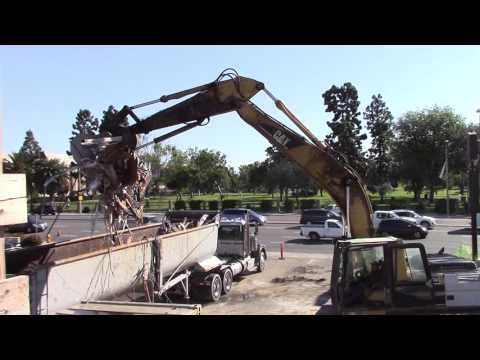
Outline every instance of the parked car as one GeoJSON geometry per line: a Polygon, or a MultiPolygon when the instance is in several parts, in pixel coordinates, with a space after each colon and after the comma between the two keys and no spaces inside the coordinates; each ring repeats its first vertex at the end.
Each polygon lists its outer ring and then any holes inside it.
{"type": "Polygon", "coordinates": [[[404,219],[397,218],[382,220],[378,226],[377,233],[382,236],[386,236],[390,235],[396,237],[404,239],[423,239],[428,235],[428,231],[425,227],[416,224],[404,219]]]}
{"type": "Polygon", "coordinates": [[[42,209],[42,206],[37,207],[33,212],[34,214],[47,215],[56,215],[56,209],[51,205],[45,205],[42,209]]]}
{"type": "MultiPolygon", "coordinates": [[[[377,229],[381,221],[388,219],[402,219],[397,214],[392,211],[384,211],[378,210],[380,211],[375,211],[373,215],[373,224],[375,229],[377,229]]],[[[404,219],[411,222],[412,223],[416,224],[416,221],[412,219],[404,219]]]]}
{"type": "Polygon", "coordinates": [[[303,209],[301,215],[300,224],[323,224],[326,220],[333,219],[337,220],[342,221],[342,216],[338,214],[331,210],[325,209],[303,209]]]}
{"type": "Polygon", "coordinates": [[[329,219],[322,224],[306,225],[301,227],[300,232],[300,236],[308,237],[312,240],[318,240],[322,238],[330,238],[337,239],[346,237],[345,230],[342,222],[333,219],[329,219]]]}
{"type": "Polygon", "coordinates": [[[250,209],[242,208],[233,208],[229,209],[224,209],[221,214],[230,215],[243,215],[248,212],[251,222],[255,223],[259,225],[264,225],[267,221],[267,217],[257,213],[254,211],[250,209]]]}
{"type": "Polygon", "coordinates": [[[419,215],[419,214],[414,211],[410,210],[398,209],[400,210],[392,210],[393,212],[402,218],[404,218],[408,220],[415,220],[416,224],[420,225],[429,229],[432,229],[436,224],[436,219],[432,217],[419,215]]]}
{"type": "Polygon", "coordinates": [[[29,233],[42,232],[46,230],[48,226],[48,225],[45,221],[41,221],[41,220],[38,215],[28,215],[27,218],[27,223],[12,225],[8,227],[8,232],[13,233],[29,233]]]}

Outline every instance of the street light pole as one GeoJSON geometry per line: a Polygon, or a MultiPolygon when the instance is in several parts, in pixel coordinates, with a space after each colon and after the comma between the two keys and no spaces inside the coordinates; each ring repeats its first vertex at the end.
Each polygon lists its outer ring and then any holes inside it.
{"type": "Polygon", "coordinates": [[[449,141],[447,140],[445,140],[445,161],[446,181],[446,207],[447,217],[448,219],[450,215],[449,206],[449,182],[448,163],[448,145],[449,141]]]}
{"type": "Polygon", "coordinates": [[[476,261],[478,257],[477,238],[477,229],[478,195],[478,160],[479,162],[478,153],[478,145],[477,134],[474,132],[468,134],[469,171],[470,178],[469,185],[469,200],[471,219],[472,248],[472,259],[476,261]]]}

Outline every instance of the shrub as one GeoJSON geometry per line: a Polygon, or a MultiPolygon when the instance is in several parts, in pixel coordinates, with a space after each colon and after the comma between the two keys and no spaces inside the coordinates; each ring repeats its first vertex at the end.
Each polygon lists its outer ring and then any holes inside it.
{"type": "Polygon", "coordinates": [[[216,200],[211,200],[213,201],[208,201],[208,206],[209,210],[218,210],[218,203],[220,203],[216,200]]]}
{"type": "Polygon", "coordinates": [[[182,200],[176,200],[174,206],[176,211],[177,210],[186,210],[186,202],[182,200]]]}
{"type": "Polygon", "coordinates": [[[392,199],[390,202],[390,210],[399,209],[408,209],[409,207],[409,200],[407,199],[396,199],[392,197],[392,199]]]}
{"type": "Polygon", "coordinates": [[[201,210],[202,208],[203,201],[201,200],[193,200],[189,201],[190,210],[201,210]]]}
{"type": "Polygon", "coordinates": [[[415,208],[418,212],[422,213],[426,211],[426,206],[424,202],[425,201],[420,200],[417,204],[415,208]]]}
{"type": "Polygon", "coordinates": [[[231,208],[236,208],[240,207],[241,203],[239,200],[226,200],[222,201],[222,209],[231,208]]]}
{"type": "Polygon", "coordinates": [[[311,209],[315,208],[316,202],[314,199],[302,199],[304,200],[300,200],[300,208],[303,209],[311,209]]]}
{"type": "Polygon", "coordinates": [[[272,211],[273,209],[273,201],[271,200],[261,200],[260,205],[261,212],[262,211],[272,211]]]}
{"type": "MultiPolygon", "coordinates": [[[[446,199],[436,199],[435,202],[435,212],[440,213],[446,213],[446,203],[447,203],[446,199]]],[[[451,213],[455,213],[458,207],[458,199],[449,199],[449,212],[451,213]]]]}
{"type": "Polygon", "coordinates": [[[284,203],[284,210],[288,212],[290,212],[294,210],[294,202],[291,200],[286,200],[284,203]]]}
{"type": "Polygon", "coordinates": [[[90,213],[90,208],[87,206],[85,206],[82,211],[82,213],[90,213]]]}
{"type": "Polygon", "coordinates": [[[377,204],[374,207],[374,211],[387,211],[391,209],[390,205],[386,204],[375,203],[377,204]]]}

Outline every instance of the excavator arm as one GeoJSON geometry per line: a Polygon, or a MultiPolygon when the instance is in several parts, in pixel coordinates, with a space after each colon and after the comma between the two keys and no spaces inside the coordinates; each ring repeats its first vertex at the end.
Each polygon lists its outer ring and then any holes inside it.
{"type": "Polygon", "coordinates": [[[320,186],[328,192],[346,215],[352,237],[373,237],[373,229],[371,217],[372,209],[368,195],[358,174],[342,159],[342,155],[321,143],[286,107],[282,102],[273,97],[261,82],[224,71],[214,82],[170,95],[148,102],[130,107],[125,106],[103,130],[114,136],[123,138],[122,144],[115,145],[134,149],[138,149],[134,135],[172,126],[183,124],[184,126],[156,138],[153,142],[159,142],[195,127],[206,125],[205,120],[220,114],[236,111],[242,119],[261,134],[290,160],[298,164],[300,168],[320,186]],[[252,103],[250,99],[263,89],[274,101],[277,107],[283,112],[299,127],[309,140],[276,120],[252,103]],[[142,120],[138,119],[133,110],[140,107],[183,97],[189,95],[194,95],[190,98],[158,112],[142,120]],[[125,127],[127,115],[132,116],[137,123],[125,127]],[[222,80],[225,76],[230,76],[229,80],[222,80]],[[348,198],[350,206],[346,207],[348,198]]]}
{"type": "Polygon", "coordinates": [[[237,112],[241,118],[261,134],[290,160],[294,162],[310,177],[320,186],[327,191],[342,210],[343,214],[348,214],[351,235],[357,238],[373,236],[373,229],[371,217],[372,210],[369,198],[359,176],[349,167],[329,153],[326,147],[321,147],[311,143],[295,132],[274,119],[250,102],[245,102],[237,112]],[[347,196],[350,198],[350,206],[347,213],[347,196]],[[347,195],[347,185],[349,189],[347,195]]]}

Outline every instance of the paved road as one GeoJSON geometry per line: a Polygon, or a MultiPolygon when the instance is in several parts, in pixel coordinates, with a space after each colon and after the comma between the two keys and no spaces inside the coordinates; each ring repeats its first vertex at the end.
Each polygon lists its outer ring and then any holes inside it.
{"type": "MultiPolygon", "coordinates": [[[[260,242],[266,245],[268,251],[278,253],[280,249],[280,243],[284,241],[286,256],[289,252],[298,253],[332,254],[333,246],[330,240],[312,242],[311,240],[300,237],[299,232],[299,216],[294,214],[286,215],[268,215],[269,222],[266,225],[259,227],[259,238],[260,242]]],[[[464,218],[457,218],[453,219],[438,219],[439,224],[435,229],[430,231],[426,239],[420,240],[425,246],[428,252],[435,252],[444,246],[446,252],[453,253],[463,244],[467,245],[471,245],[471,236],[468,230],[468,219],[464,218]]],[[[60,242],[80,237],[90,236],[92,227],[91,219],[88,215],[61,215],[54,226],[51,233],[56,241],[60,242]]],[[[105,229],[102,218],[96,220],[93,234],[103,233],[105,229]]],[[[53,217],[45,217],[48,223],[52,223],[53,217]]]]}

